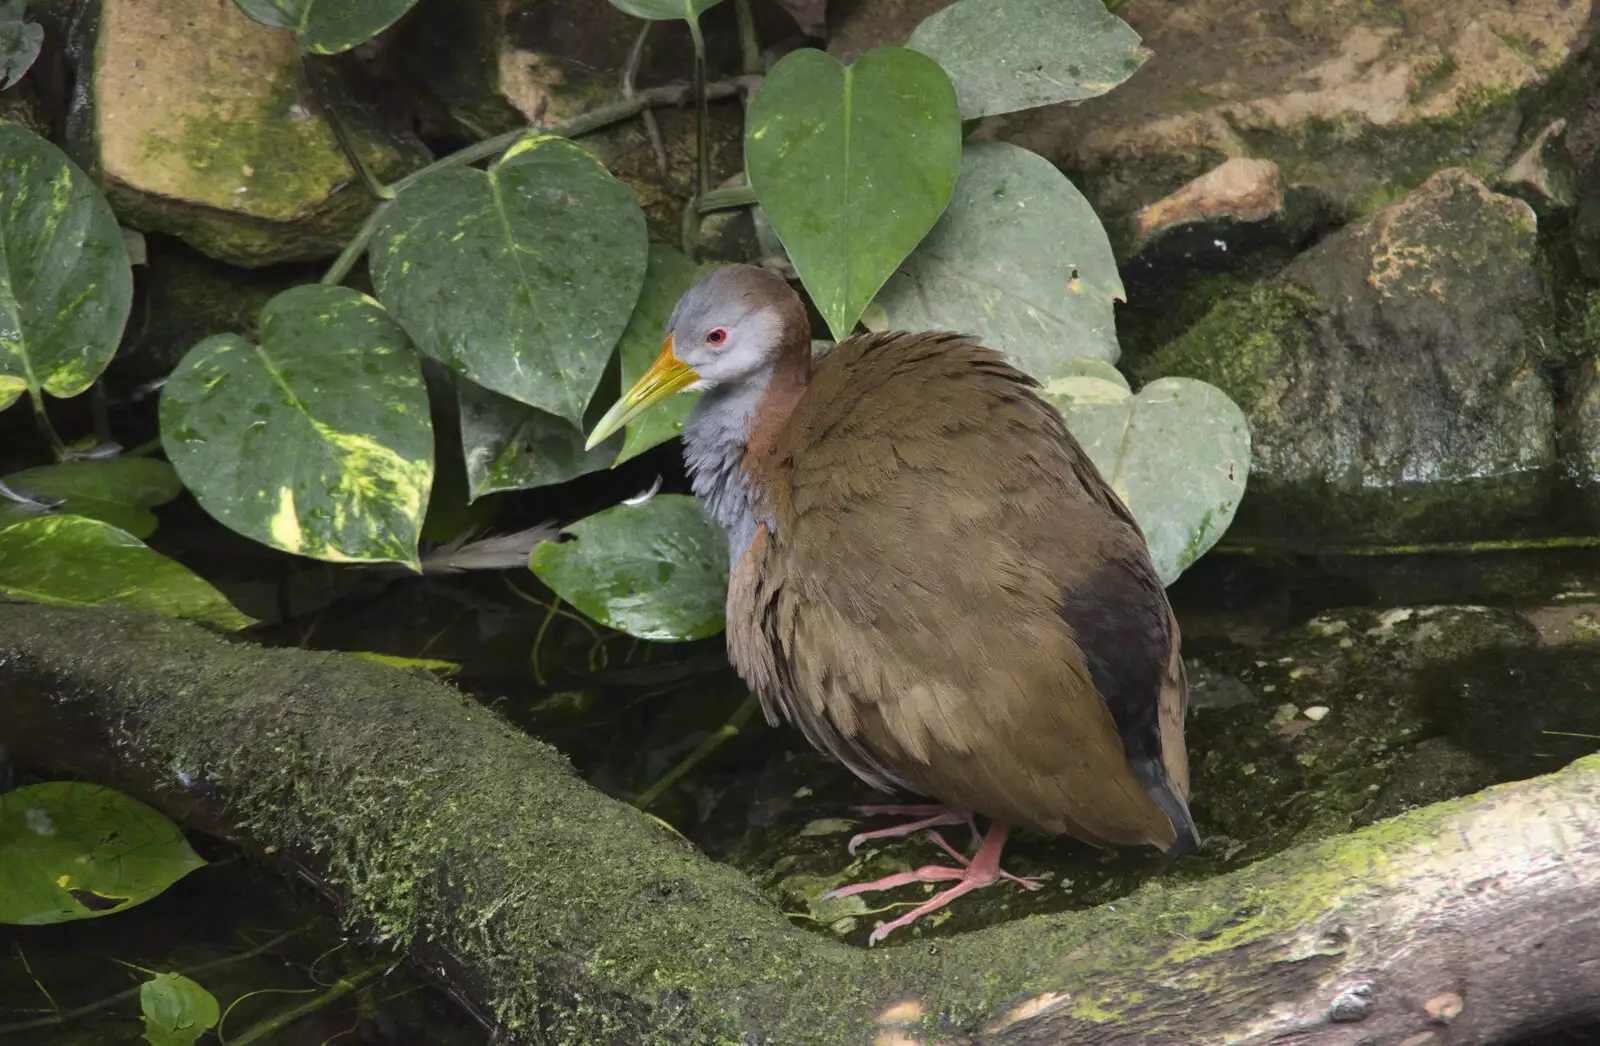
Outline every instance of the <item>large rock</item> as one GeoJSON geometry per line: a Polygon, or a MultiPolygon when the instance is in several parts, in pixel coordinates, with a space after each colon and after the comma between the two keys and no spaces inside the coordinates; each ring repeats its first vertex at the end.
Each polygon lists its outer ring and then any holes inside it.
{"type": "Polygon", "coordinates": [[[1481,537],[1538,510],[1556,458],[1553,394],[1541,366],[1548,306],[1536,268],[1535,218],[1525,202],[1492,192],[1469,171],[1442,170],[1403,200],[1339,231],[1296,258],[1279,276],[1225,298],[1194,327],[1138,366],[1145,377],[1175,374],[1202,378],[1226,390],[1250,417],[1254,456],[1250,489],[1234,525],[1235,535],[1279,534],[1301,539],[1402,541],[1431,537],[1481,537]]]}
{"type": "MultiPolygon", "coordinates": [[[[1374,209],[1443,167],[1465,163],[1487,176],[1513,162],[1519,149],[1519,98],[1540,86],[1588,43],[1591,0],[1170,0],[1158,3],[1128,3],[1117,12],[1140,33],[1153,56],[1131,79],[1100,98],[990,118],[977,135],[1002,138],[1042,153],[1074,176],[1104,219],[1119,221],[1233,157],[1275,160],[1289,184],[1315,188],[1352,214],[1374,209]]],[[[882,43],[903,43],[920,19],[947,4],[942,0],[885,0],[857,5],[834,18],[829,49],[846,60],[882,43]]]]}
{"type": "MultiPolygon", "coordinates": [[[[245,267],[330,256],[340,251],[375,202],[347,161],[308,91],[294,34],[253,23],[234,4],[180,0],[103,0],[89,69],[79,70],[90,86],[94,104],[76,115],[75,136],[89,153],[123,222],[140,229],[174,234],[212,257],[245,267]]],[[[389,180],[427,160],[420,143],[387,135],[365,121],[356,106],[340,106],[340,116],[362,157],[379,178],[389,180]]]]}

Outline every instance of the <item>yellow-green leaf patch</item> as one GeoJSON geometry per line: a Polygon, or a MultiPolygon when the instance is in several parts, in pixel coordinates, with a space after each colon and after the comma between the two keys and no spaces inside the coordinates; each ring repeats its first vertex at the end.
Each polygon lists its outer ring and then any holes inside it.
{"type": "Polygon", "coordinates": [[[49,515],[25,520],[0,529],[0,593],[24,600],[70,606],[115,605],[198,621],[228,630],[238,630],[256,622],[236,609],[217,589],[182,565],[159,554],[128,533],[102,521],[79,516],[49,515]]]}
{"type": "Polygon", "coordinates": [[[160,413],[163,446],[182,480],[209,513],[236,532],[283,551],[329,561],[392,562],[418,567],[417,543],[431,490],[434,468],[433,431],[420,363],[401,329],[375,300],[347,288],[312,285],[293,288],[272,299],[262,312],[259,345],[233,334],[214,336],[193,347],[163,388],[160,413]]]}
{"type": "Polygon", "coordinates": [[[179,828],[156,810],[111,788],[84,782],[49,782],[27,785],[0,796],[0,924],[40,925],[94,918],[118,912],[159,895],[173,883],[206,863],[188,844],[179,828]]]}
{"type": "Polygon", "coordinates": [[[368,262],[378,294],[420,349],[481,386],[574,423],[580,421],[638,298],[646,267],[647,236],[644,217],[630,187],[613,177],[592,154],[566,139],[548,136],[523,138],[486,171],[457,167],[433,172],[399,195],[373,241],[368,262]]]}
{"type": "Polygon", "coordinates": [[[16,123],[0,119],[0,410],[29,390],[67,399],[83,392],[97,379],[114,355],[131,307],[132,275],[122,233],[111,210],[94,183],[53,144],[16,123]]]}

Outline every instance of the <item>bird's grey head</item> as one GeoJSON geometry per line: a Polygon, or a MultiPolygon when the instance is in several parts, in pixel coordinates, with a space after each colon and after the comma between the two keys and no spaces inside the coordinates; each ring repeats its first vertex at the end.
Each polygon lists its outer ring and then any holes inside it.
{"type": "Polygon", "coordinates": [[[804,326],[805,318],[798,298],[782,277],[768,270],[748,265],[729,265],[715,269],[699,280],[682,296],[666,327],[672,338],[674,356],[693,369],[699,379],[694,388],[707,388],[739,381],[767,368],[793,333],[790,329],[797,321],[804,326]]]}

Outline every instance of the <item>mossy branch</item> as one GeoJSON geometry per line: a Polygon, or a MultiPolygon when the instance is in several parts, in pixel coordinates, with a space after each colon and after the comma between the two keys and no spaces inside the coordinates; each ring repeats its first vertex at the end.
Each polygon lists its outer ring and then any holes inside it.
{"type": "Polygon", "coordinates": [[[357,927],[452,972],[456,985],[528,1041],[543,1043],[985,1043],[1124,1044],[1261,1043],[1500,1043],[1537,1028],[1600,1018],[1600,756],[1558,773],[1426,809],[1277,856],[1205,883],[1146,886],[1130,897],[1089,911],[1032,917],[987,930],[863,952],[792,927],[740,873],[706,859],[644,814],[585,785],[560,755],[439,681],[340,654],[251,647],[184,623],[118,612],[0,603],[0,740],[24,766],[104,778],[181,818],[318,870],[357,927]]]}

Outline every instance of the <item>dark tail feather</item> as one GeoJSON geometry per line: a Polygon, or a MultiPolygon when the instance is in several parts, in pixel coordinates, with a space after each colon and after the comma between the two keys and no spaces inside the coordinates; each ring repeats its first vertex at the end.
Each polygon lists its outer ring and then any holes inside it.
{"type": "Polygon", "coordinates": [[[1175,834],[1174,842],[1168,853],[1170,857],[1175,858],[1198,852],[1202,847],[1202,842],[1186,803],[1171,783],[1160,759],[1145,756],[1131,760],[1133,770],[1154,802],[1166,815],[1173,826],[1175,834]]]}

